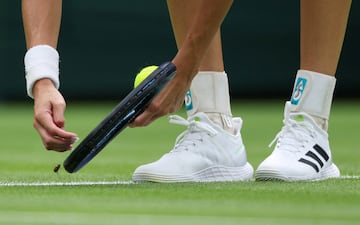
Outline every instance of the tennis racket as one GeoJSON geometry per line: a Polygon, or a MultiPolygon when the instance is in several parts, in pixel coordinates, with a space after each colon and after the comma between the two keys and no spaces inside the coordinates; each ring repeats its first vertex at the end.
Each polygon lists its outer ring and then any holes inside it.
{"type": "Polygon", "coordinates": [[[72,173],[77,172],[94,158],[108,143],[122,131],[139,115],[145,110],[155,96],[160,92],[167,82],[172,79],[176,72],[176,68],[174,64],[170,62],[167,62],[162,64],[145,79],[135,88],[119,103],[114,108],[87,136],[71,153],[65,160],[63,164],[64,167],[67,172],[72,173]]]}

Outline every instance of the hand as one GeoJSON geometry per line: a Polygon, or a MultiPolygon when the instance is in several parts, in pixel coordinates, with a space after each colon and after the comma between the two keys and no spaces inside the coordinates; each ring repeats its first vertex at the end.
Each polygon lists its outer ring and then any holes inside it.
{"type": "Polygon", "coordinates": [[[185,95],[188,89],[187,85],[183,85],[185,84],[179,80],[177,74],[164,88],[152,101],[145,111],[134,120],[130,127],[146,126],[148,125],[158,118],[167,115],[176,111],[181,108],[184,100],[185,95]]]}
{"type": "Polygon", "coordinates": [[[179,55],[179,54],[174,58],[173,62],[176,66],[177,69],[176,74],[174,77],[152,101],[145,111],[137,117],[135,119],[130,126],[131,127],[147,126],[155,120],[163,116],[174,112],[180,109],[184,101],[185,96],[190,87],[193,78],[197,72],[198,65],[193,62],[190,57],[185,57],[185,54],[179,55]]]}
{"type": "Polygon", "coordinates": [[[65,101],[63,97],[60,92],[56,89],[51,80],[47,79],[43,79],[36,82],[33,89],[34,101],[34,127],[38,132],[46,149],[55,151],[59,152],[63,152],[72,149],[72,144],[78,139],[75,133],[68,132],[64,130],[65,121],[64,116],[66,105],[65,101]]]}

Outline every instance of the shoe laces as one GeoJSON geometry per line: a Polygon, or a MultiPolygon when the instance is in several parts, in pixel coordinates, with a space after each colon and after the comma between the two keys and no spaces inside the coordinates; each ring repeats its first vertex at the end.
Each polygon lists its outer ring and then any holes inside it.
{"type": "MultiPolygon", "coordinates": [[[[285,118],[283,121],[284,125],[279,133],[275,137],[273,141],[269,145],[270,148],[277,141],[276,149],[286,150],[292,152],[299,152],[305,148],[305,144],[316,137],[316,134],[314,130],[314,126],[310,123],[305,121],[297,121],[294,119],[289,118],[285,118]]],[[[304,115],[299,115],[299,117],[304,117],[304,115]]]]}
{"type": "Polygon", "coordinates": [[[179,135],[176,139],[174,149],[171,151],[178,151],[185,150],[187,151],[191,149],[196,146],[197,143],[205,141],[204,140],[204,135],[213,136],[217,134],[218,132],[210,125],[204,122],[198,121],[196,120],[196,116],[192,117],[187,120],[180,116],[176,115],[171,115],[169,118],[169,122],[173,124],[182,125],[187,127],[187,130],[186,130],[179,135]]]}

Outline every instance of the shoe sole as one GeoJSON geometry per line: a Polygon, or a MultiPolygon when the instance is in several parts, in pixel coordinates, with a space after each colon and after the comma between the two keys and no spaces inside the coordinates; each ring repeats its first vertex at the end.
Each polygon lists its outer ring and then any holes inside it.
{"type": "Polygon", "coordinates": [[[290,182],[297,181],[317,181],[340,177],[340,172],[337,166],[333,163],[329,167],[325,168],[323,168],[320,172],[310,176],[290,176],[280,171],[275,170],[263,169],[257,170],[255,174],[255,180],[258,181],[286,181],[290,182]]]}
{"type": "Polygon", "coordinates": [[[162,174],[148,173],[140,172],[134,173],[133,178],[133,182],[152,182],[165,183],[188,182],[214,182],[237,181],[247,181],[252,179],[254,170],[252,166],[247,162],[245,166],[239,167],[228,167],[218,166],[210,167],[205,169],[189,175],[173,174],[162,174]]]}

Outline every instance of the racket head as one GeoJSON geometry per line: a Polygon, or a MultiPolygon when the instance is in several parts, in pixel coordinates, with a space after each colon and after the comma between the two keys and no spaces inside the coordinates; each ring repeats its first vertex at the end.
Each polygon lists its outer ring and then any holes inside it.
{"type": "Polygon", "coordinates": [[[145,110],[152,100],[174,76],[176,72],[176,67],[172,62],[167,62],[162,64],[145,79],[135,88],[119,103],[114,108],[86,137],[70,154],[65,160],[63,164],[64,167],[67,172],[72,173],[77,172],[87,164],[115,137],[122,131],[139,115],[145,110]]]}

